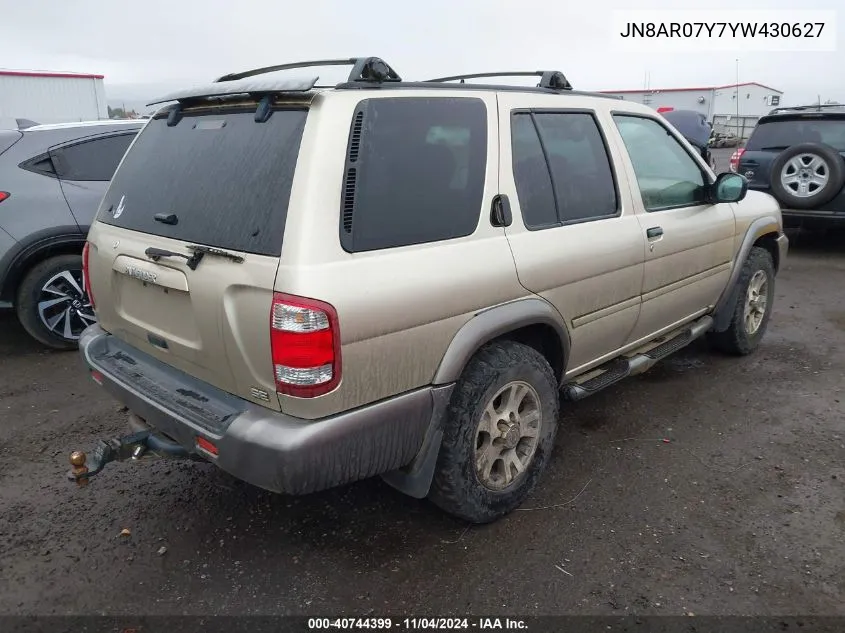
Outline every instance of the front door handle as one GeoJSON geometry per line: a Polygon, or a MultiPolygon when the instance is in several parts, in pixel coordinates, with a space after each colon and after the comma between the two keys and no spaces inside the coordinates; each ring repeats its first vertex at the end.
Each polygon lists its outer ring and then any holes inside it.
{"type": "Polygon", "coordinates": [[[662,227],[652,227],[647,229],[646,234],[649,239],[652,239],[660,237],[663,235],[663,231],[662,227]]]}

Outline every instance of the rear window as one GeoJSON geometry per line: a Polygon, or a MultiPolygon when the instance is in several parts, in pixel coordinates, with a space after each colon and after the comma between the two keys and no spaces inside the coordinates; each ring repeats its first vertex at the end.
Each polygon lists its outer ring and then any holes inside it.
{"type": "Polygon", "coordinates": [[[254,109],[187,113],[176,125],[169,127],[164,117],[151,120],[140,134],[116,173],[100,207],[98,219],[104,223],[139,232],[225,249],[272,256],[280,256],[291,188],[307,112],[303,109],[275,110],[266,122],[256,123],[254,109]],[[167,224],[154,220],[157,214],[176,215],[177,224],[167,224]]]}
{"type": "Polygon", "coordinates": [[[839,119],[794,118],[790,119],[778,120],[760,123],[755,129],[745,147],[749,150],[776,149],[783,149],[796,144],[809,142],[822,143],[829,145],[840,151],[845,151],[845,118],[839,119]]]}

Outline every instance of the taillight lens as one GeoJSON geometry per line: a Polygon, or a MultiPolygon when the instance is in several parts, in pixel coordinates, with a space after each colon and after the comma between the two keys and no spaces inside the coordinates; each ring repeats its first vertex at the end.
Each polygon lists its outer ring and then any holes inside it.
{"type": "Polygon", "coordinates": [[[322,395],[334,389],[340,381],[341,373],[339,323],[337,313],[333,306],[320,301],[274,292],[270,318],[272,360],[277,393],[307,398],[322,395]]]}
{"type": "Polygon", "coordinates": [[[0,202],[2,202],[10,197],[10,193],[4,191],[0,191],[0,202]]]}
{"type": "Polygon", "coordinates": [[[95,308],[95,303],[93,293],[91,287],[89,273],[89,253],[90,247],[88,242],[86,242],[83,248],[82,256],[83,278],[84,289],[92,308],[95,308]]]}
{"type": "Polygon", "coordinates": [[[739,148],[733,152],[730,158],[730,171],[737,172],[739,167],[739,163],[742,156],[745,151],[745,148],[739,148]]]}

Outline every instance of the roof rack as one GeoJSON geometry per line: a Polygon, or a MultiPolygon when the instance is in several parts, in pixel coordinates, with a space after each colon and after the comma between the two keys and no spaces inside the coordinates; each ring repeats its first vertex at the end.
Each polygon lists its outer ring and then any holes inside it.
{"type": "Polygon", "coordinates": [[[493,72],[468,74],[437,78],[428,80],[425,82],[445,82],[459,80],[462,84],[467,79],[494,77],[503,77],[534,76],[541,77],[537,87],[555,90],[572,90],[572,86],[561,71],[505,71],[503,72],[493,72]]]}
{"type": "Polygon", "coordinates": [[[821,112],[823,108],[838,108],[845,109],[845,104],[814,104],[810,105],[807,105],[784,107],[775,108],[768,113],[768,115],[776,114],[784,112],[799,111],[811,111],[813,110],[821,112]]]}
{"type": "Polygon", "coordinates": [[[402,79],[388,64],[378,57],[359,57],[357,58],[309,61],[289,63],[271,66],[235,73],[231,73],[218,78],[214,83],[233,81],[277,71],[302,68],[352,65],[347,81],[380,82],[398,82],[402,79]]]}

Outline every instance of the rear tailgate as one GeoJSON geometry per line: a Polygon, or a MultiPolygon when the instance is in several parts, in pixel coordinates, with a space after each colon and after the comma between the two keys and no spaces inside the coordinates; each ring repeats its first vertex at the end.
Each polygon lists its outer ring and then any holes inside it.
{"type": "Polygon", "coordinates": [[[770,188],[770,175],[772,162],[777,157],[781,150],[750,150],[746,149],[742,154],[739,161],[737,172],[745,177],[749,182],[749,187],[760,190],[766,190],[770,188]]]}
{"type": "Polygon", "coordinates": [[[175,125],[168,125],[164,114],[151,120],[128,151],[100,205],[98,218],[89,235],[89,278],[99,321],[102,328],[158,359],[226,391],[271,408],[278,409],[269,341],[269,324],[274,282],[281,251],[289,197],[308,109],[300,106],[276,109],[266,121],[256,123],[255,105],[218,107],[184,111],[175,125]],[[240,260],[205,253],[194,268],[188,260],[195,246],[219,248],[240,260]],[[150,248],[173,253],[154,260],[148,255],[150,248]]]}

